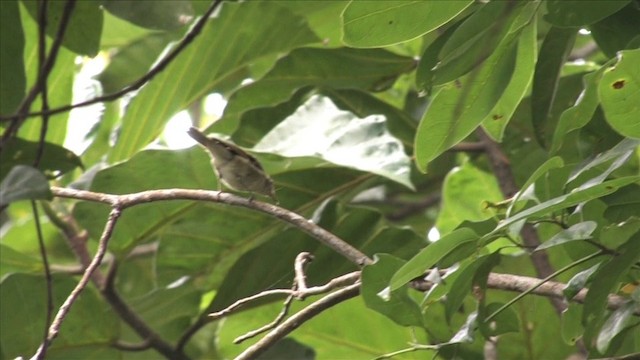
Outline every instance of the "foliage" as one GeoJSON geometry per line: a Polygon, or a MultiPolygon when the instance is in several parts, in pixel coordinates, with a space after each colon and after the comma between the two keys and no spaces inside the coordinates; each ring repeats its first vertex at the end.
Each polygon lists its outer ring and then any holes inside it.
{"type": "MultiPolygon", "coordinates": [[[[640,2],[636,0],[596,1],[430,1],[224,2],[199,34],[140,89],[92,106],[25,118],[14,135],[10,126],[33,88],[43,91],[24,111],[39,112],[122,90],[167,58],[212,4],[201,1],[78,1],[44,87],[37,87],[40,1],[0,1],[0,54],[1,202],[3,206],[0,251],[0,359],[35,354],[46,328],[47,290],[37,238],[41,232],[52,272],[52,300],[56,311],[79,279],[74,269],[87,265],[74,245],[94,254],[109,217],[109,207],[93,201],[74,201],[56,196],[50,186],[113,194],[172,188],[217,190],[218,182],[201,147],[172,147],[172,139],[187,136],[167,125],[179,113],[186,110],[194,125],[232,139],[257,157],[276,184],[279,205],[305,217],[376,260],[363,268],[360,297],[326,310],[268,350],[267,358],[372,358],[399,351],[397,358],[429,357],[474,359],[488,357],[487,346],[494,347],[500,358],[559,359],[586,348],[590,357],[609,357],[640,353],[640,50],[640,2]],[[523,290],[495,284],[491,274],[551,277],[562,284],[568,309],[559,314],[558,303],[523,290]],[[228,101],[219,119],[208,107],[214,93],[228,101]],[[30,203],[35,199],[44,211],[38,231],[30,203]],[[92,78],[86,70],[100,59],[109,64],[92,78]],[[426,239],[439,231],[439,241],[426,239]]],[[[205,323],[208,314],[264,290],[291,287],[296,256],[306,250],[316,258],[305,270],[310,285],[319,285],[359,268],[299,229],[250,208],[182,199],[137,205],[124,210],[108,243],[109,253],[100,268],[124,302],[157,336],[173,346],[195,329],[182,355],[202,359],[235,357],[250,345],[232,343],[234,338],[270,322],[282,307],[277,296],[253,302],[225,319],[205,323]]],[[[113,297],[96,283],[88,286],[72,307],[46,357],[51,358],[162,358],[156,347],[133,352],[121,344],[144,342],[115,306],[113,297]]],[[[48,9],[46,44],[52,49],[67,2],[53,1],[48,9]]],[[[303,310],[309,301],[293,303],[292,312],[303,310]]]]}

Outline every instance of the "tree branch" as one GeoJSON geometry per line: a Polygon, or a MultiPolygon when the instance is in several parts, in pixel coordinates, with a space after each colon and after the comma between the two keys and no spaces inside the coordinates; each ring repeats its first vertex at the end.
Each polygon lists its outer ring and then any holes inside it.
{"type": "Polygon", "coordinates": [[[56,187],[50,187],[53,195],[59,197],[91,201],[103,203],[123,209],[140,204],[165,200],[192,200],[216,202],[248,208],[265,213],[295,226],[335,251],[359,267],[372,263],[371,259],[348,243],[305,218],[291,211],[275,205],[245,198],[224,192],[203,190],[181,189],[168,189],[152,190],[129,194],[116,195],[56,187]]]}
{"type": "Polygon", "coordinates": [[[94,257],[84,273],[81,279],[69,295],[63,304],[59,309],[49,328],[49,334],[47,338],[41,345],[34,356],[35,359],[40,358],[42,352],[45,352],[47,348],[59,333],[62,322],[70,310],[71,307],[77,299],[88,283],[93,273],[98,267],[102,261],[102,259],[106,253],[108,241],[111,237],[117,221],[121,214],[121,208],[114,206],[111,211],[98,244],[98,248],[94,257]]]}
{"type": "Polygon", "coordinates": [[[334,292],[317,301],[289,318],[256,343],[248,348],[234,359],[237,360],[254,359],[264,352],[278,341],[293,331],[305,322],[329,308],[333,306],[356,296],[359,294],[360,283],[356,283],[334,292]]]}

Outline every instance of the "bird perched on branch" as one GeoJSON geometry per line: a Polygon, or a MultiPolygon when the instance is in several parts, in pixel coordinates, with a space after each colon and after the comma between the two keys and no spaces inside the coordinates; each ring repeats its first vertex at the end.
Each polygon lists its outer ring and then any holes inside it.
{"type": "Polygon", "coordinates": [[[221,183],[233,190],[247,192],[251,193],[251,199],[254,193],[260,194],[271,198],[277,202],[274,186],[272,180],[266,173],[256,158],[234,145],[211,136],[207,136],[197,129],[192,126],[187,132],[191,137],[207,149],[212,158],[211,163],[221,183]]]}

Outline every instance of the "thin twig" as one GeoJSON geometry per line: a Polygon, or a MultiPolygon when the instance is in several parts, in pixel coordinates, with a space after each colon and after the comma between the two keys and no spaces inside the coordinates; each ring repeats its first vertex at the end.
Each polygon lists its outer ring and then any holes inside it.
{"type": "MultiPolygon", "coordinates": [[[[40,71],[35,83],[20,105],[18,110],[15,115],[9,117],[4,120],[12,120],[6,129],[0,142],[0,151],[3,148],[5,143],[15,134],[26,118],[30,116],[28,112],[33,102],[42,91],[42,88],[46,81],[56,62],[58,53],[60,48],[72,13],[75,6],[75,0],[68,0],[65,5],[59,24],[58,30],[54,39],[48,56],[40,71]]],[[[52,114],[50,110],[47,110],[48,115],[52,114]]],[[[41,115],[44,113],[40,112],[37,114],[41,115]]]]}
{"type": "Polygon", "coordinates": [[[97,252],[78,283],[69,295],[59,310],[49,328],[49,333],[45,342],[43,342],[36,353],[33,358],[39,359],[42,352],[46,351],[46,349],[57,336],[59,333],[62,322],[70,310],[72,305],[77,299],[88,283],[93,273],[100,264],[107,250],[107,245],[117,221],[121,214],[121,208],[114,206],[111,211],[98,244],[97,252]]]}
{"type": "Polygon", "coordinates": [[[257,329],[251,331],[233,340],[233,344],[238,344],[242,342],[274,328],[281,323],[288,313],[290,309],[294,296],[292,295],[286,298],[284,302],[281,310],[273,321],[257,329]]]}
{"type": "MultiPolygon", "coordinates": [[[[46,32],[48,8],[48,1],[44,0],[40,0],[39,15],[39,21],[38,60],[39,67],[38,72],[38,78],[42,78],[46,80],[42,82],[41,91],[41,110],[46,112],[49,108],[48,99],[48,87],[46,79],[49,75],[44,73],[45,69],[46,53],[46,32]]],[[[34,160],[33,166],[37,169],[44,152],[44,145],[46,136],[48,129],[49,115],[43,115],[41,128],[38,146],[34,160]]]]}
{"type": "Polygon", "coordinates": [[[370,258],[340,238],[294,212],[275,205],[245,198],[232,194],[216,191],[185,189],[166,189],[152,190],[128,194],[116,195],[56,187],[51,187],[52,192],[56,197],[70,198],[105,203],[110,205],[117,204],[123,209],[140,204],[164,200],[193,200],[217,202],[248,208],[265,213],[287,223],[291,224],[310,235],[335,251],[359,267],[373,263],[370,258]]]}
{"type": "Polygon", "coordinates": [[[107,275],[105,285],[101,292],[105,298],[120,317],[151,347],[163,355],[168,359],[187,359],[187,356],[179,349],[174,349],[171,344],[164,340],[148,326],[140,316],[124,302],[115,289],[115,280],[117,272],[117,262],[113,261],[107,275]]]}
{"type": "Polygon", "coordinates": [[[19,114],[8,116],[0,116],[0,121],[13,120],[22,117],[28,117],[37,116],[45,114],[51,115],[102,102],[108,102],[116,100],[128,93],[139,89],[167,67],[200,33],[211,15],[222,2],[222,0],[214,0],[211,5],[203,15],[194,25],[181,41],[169,53],[144,75],[126,87],[118,91],[74,104],[65,105],[57,108],[50,109],[45,112],[35,112],[21,115],[19,114]]]}
{"type": "Polygon", "coordinates": [[[311,253],[307,252],[302,252],[297,255],[294,264],[295,280],[296,290],[301,293],[304,293],[307,289],[306,280],[306,276],[304,272],[304,268],[308,263],[312,261],[314,257],[311,253]]]}
{"type": "MultiPolygon", "coordinates": [[[[43,344],[47,342],[48,333],[47,326],[50,324],[54,308],[53,299],[53,292],[52,277],[49,263],[40,223],[39,214],[36,202],[31,199],[32,211],[36,228],[38,242],[42,260],[46,286],[46,317],[43,338],[43,344]]],[[[41,354],[37,359],[43,359],[46,355],[47,348],[43,347],[41,354]]]]}
{"type": "Polygon", "coordinates": [[[314,295],[323,294],[339,287],[354,283],[354,282],[359,280],[361,271],[356,271],[338,277],[331,280],[327,283],[325,285],[308,288],[303,292],[290,289],[278,289],[266,290],[257,294],[238,300],[224,309],[216,312],[210,313],[208,316],[214,320],[221,318],[230,314],[243,305],[264,297],[276,295],[281,295],[294,296],[297,298],[302,298],[314,295]]]}
{"type": "Polygon", "coordinates": [[[360,283],[359,282],[329,294],[289,318],[256,343],[248,348],[235,358],[235,360],[255,359],[278,341],[307,321],[327,309],[333,306],[356,296],[359,294],[360,283]]]}

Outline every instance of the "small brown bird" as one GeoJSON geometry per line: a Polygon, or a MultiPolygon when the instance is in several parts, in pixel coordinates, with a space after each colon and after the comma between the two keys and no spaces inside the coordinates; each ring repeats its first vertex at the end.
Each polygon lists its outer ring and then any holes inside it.
{"type": "Polygon", "coordinates": [[[274,186],[272,180],[265,172],[259,162],[255,158],[238,147],[234,145],[211,136],[208,137],[196,128],[192,127],[186,132],[195,140],[207,149],[212,158],[211,163],[217,175],[219,180],[232,190],[248,192],[252,195],[255,193],[270,197],[277,202],[274,186]]]}

